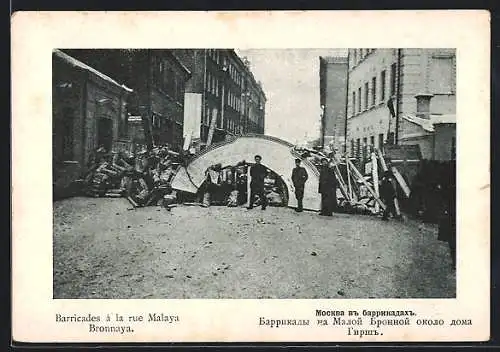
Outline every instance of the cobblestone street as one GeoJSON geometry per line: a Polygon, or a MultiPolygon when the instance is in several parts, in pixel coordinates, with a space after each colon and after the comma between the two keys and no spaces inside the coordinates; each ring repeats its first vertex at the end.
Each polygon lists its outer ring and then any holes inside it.
{"type": "Polygon", "coordinates": [[[125,199],[72,198],[54,203],[54,298],[399,298],[455,297],[455,278],[446,244],[438,241],[435,227],[419,225],[415,222],[383,222],[377,217],[338,214],[331,218],[323,218],[312,212],[297,213],[287,208],[268,208],[265,212],[258,208],[251,211],[242,208],[179,206],[170,212],[160,207],[150,207],[133,210],[125,199]]]}

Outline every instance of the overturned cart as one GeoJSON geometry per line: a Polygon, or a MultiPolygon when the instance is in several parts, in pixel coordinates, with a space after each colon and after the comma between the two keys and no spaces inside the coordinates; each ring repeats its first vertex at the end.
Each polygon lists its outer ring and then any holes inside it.
{"type": "MultiPolygon", "coordinates": [[[[288,206],[293,207],[297,206],[291,175],[292,170],[295,166],[294,159],[302,157],[294,149],[294,145],[277,138],[263,135],[245,135],[221,143],[215,144],[195,155],[186,166],[180,168],[171,183],[173,189],[194,194],[198,193],[206,178],[206,171],[215,164],[228,165],[236,165],[243,162],[250,164],[254,162],[254,155],[261,155],[263,165],[281,178],[281,180],[286,187],[288,206]]],[[[303,159],[302,165],[310,176],[305,186],[303,203],[304,209],[316,211],[320,209],[320,197],[318,193],[319,173],[316,167],[307,159],[303,159]]]]}

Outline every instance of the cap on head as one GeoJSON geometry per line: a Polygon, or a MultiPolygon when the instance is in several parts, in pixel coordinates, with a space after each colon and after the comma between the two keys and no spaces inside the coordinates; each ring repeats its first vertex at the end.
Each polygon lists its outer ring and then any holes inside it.
{"type": "Polygon", "coordinates": [[[262,157],[259,155],[255,155],[254,159],[260,161],[262,160],[262,157]]]}
{"type": "Polygon", "coordinates": [[[301,159],[296,158],[295,161],[296,164],[300,164],[301,163],[301,159]]]}

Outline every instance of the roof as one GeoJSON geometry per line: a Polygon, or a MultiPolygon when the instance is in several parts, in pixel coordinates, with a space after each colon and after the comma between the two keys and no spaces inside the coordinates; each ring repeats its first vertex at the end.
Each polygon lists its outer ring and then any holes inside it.
{"type": "Polygon", "coordinates": [[[441,124],[456,124],[456,114],[431,114],[429,119],[420,118],[414,115],[401,115],[404,119],[410,122],[418,125],[422,127],[425,131],[430,132],[434,132],[434,125],[441,124]]]}
{"type": "Polygon", "coordinates": [[[347,56],[320,56],[320,58],[324,61],[329,64],[347,64],[347,56]]]}
{"type": "Polygon", "coordinates": [[[93,68],[65,53],[57,49],[55,49],[53,54],[68,64],[74,67],[77,67],[81,69],[89,72],[114,85],[128,92],[132,92],[133,90],[122,84],[120,84],[108,76],[97,70],[93,68]]]}

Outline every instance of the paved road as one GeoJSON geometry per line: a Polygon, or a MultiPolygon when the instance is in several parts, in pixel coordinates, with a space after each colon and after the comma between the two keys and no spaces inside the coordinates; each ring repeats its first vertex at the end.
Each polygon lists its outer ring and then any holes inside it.
{"type": "Polygon", "coordinates": [[[241,208],[180,206],[169,212],[159,206],[129,210],[130,204],[124,199],[71,198],[54,203],[54,298],[420,298],[455,297],[455,275],[452,270],[446,244],[438,241],[436,229],[413,222],[383,222],[379,218],[363,215],[336,215],[332,218],[324,218],[310,212],[298,213],[286,208],[268,208],[265,212],[257,208],[251,211],[241,208]]]}

